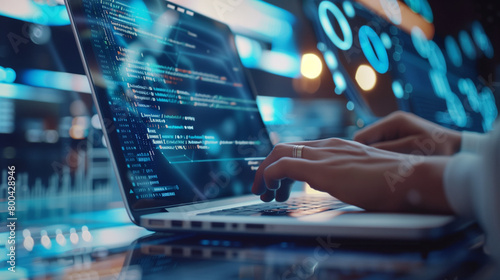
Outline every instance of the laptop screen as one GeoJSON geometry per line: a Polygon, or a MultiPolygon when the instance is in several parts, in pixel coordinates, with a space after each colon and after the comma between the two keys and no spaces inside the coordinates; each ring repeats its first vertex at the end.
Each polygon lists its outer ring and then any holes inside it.
{"type": "Polygon", "coordinates": [[[136,210],[190,203],[240,195],[249,193],[256,169],[272,147],[257,107],[254,96],[239,59],[232,34],[227,26],[167,1],[115,0],[70,0],[68,4],[88,69],[96,99],[124,193],[131,209],[136,210]]]}

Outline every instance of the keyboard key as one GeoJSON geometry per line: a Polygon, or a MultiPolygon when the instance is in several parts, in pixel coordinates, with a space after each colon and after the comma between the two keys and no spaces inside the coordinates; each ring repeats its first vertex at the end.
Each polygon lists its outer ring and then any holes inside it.
{"type": "Polygon", "coordinates": [[[328,197],[324,198],[319,198],[315,199],[309,198],[296,198],[286,202],[281,203],[279,202],[263,203],[252,205],[221,210],[198,214],[201,215],[215,215],[222,216],[220,215],[235,216],[289,216],[298,217],[334,210],[348,205],[328,197]]]}

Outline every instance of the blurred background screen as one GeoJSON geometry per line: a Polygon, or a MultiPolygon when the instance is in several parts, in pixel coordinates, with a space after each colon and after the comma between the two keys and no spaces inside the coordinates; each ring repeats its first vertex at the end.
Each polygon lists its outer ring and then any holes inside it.
{"type": "Polygon", "coordinates": [[[452,4],[464,8],[459,12],[452,12],[451,2],[443,1],[438,2],[450,8],[448,12],[441,14],[434,12],[428,1],[406,1],[389,0],[371,1],[366,0],[350,1],[331,1],[311,0],[306,2],[306,10],[313,22],[319,39],[318,48],[323,54],[335,84],[335,94],[345,94],[362,120],[369,123],[398,109],[412,112],[434,122],[459,130],[486,131],[490,130],[498,114],[493,91],[488,85],[482,73],[493,79],[491,69],[484,65],[495,58],[495,49],[480,20],[481,14],[472,1],[456,1],[452,4]],[[477,18],[472,15],[478,11],[477,18]],[[455,14],[461,15],[455,18],[455,14]]]}
{"type": "MultiPolygon", "coordinates": [[[[308,140],[329,137],[350,137],[354,131],[398,109],[413,112],[435,122],[460,130],[488,131],[497,116],[498,92],[500,84],[498,38],[493,36],[498,29],[500,16],[496,1],[388,0],[286,0],[179,0],[173,2],[228,24],[236,35],[236,43],[243,65],[248,68],[257,90],[259,108],[274,142],[308,140]]],[[[18,215],[26,214],[26,219],[36,219],[48,215],[63,215],[84,210],[106,209],[121,205],[121,200],[90,93],[89,87],[71,29],[63,0],[16,0],[0,7],[0,83],[0,201],[6,204],[7,167],[15,164],[17,171],[17,199],[30,202],[19,204],[18,215]]]]}

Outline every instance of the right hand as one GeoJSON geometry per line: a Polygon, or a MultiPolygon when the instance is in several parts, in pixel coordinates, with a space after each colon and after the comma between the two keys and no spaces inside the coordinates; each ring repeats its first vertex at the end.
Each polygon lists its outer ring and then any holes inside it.
{"type": "Polygon", "coordinates": [[[268,202],[274,199],[279,202],[286,201],[290,194],[292,180],[307,182],[314,189],[325,192],[347,203],[372,211],[398,212],[439,213],[451,213],[451,209],[447,202],[443,187],[443,172],[449,157],[434,157],[407,155],[381,150],[352,141],[332,138],[322,140],[293,143],[278,144],[258,168],[252,189],[253,194],[260,195],[262,201],[268,202]],[[295,145],[304,145],[300,159],[292,156],[295,145]]]}
{"type": "Polygon", "coordinates": [[[377,148],[390,151],[408,154],[431,155],[452,155],[460,150],[461,140],[461,133],[438,125],[409,113],[399,111],[389,115],[373,125],[359,131],[354,137],[355,141],[377,148]]]}

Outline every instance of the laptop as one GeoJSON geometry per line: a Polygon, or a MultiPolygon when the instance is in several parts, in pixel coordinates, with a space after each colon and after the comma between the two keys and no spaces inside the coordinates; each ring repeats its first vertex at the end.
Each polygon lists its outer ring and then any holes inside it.
{"type": "Polygon", "coordinates": [[[323,236],[356,238],[409,239],[435,239],[460,230],[465,225],[451,216],[369,213],[325,195],[307,195],[302,192],[294,192],[286,203],[264,203],[250,192],[256,169],[273,147],[256,104],[253,87],[239,59],[233,34],[227,25],[168,1],[160,0],[67,0],[66,4],[93,95],[126,209],[133,223],[154,231],[180,231],[305,236],[323,236]]]}

